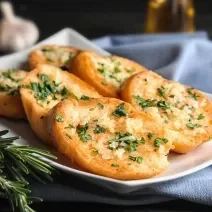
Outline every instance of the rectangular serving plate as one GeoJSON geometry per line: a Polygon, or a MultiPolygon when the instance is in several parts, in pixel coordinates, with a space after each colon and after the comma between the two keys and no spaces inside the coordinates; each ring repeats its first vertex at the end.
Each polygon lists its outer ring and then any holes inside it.
{"type": "MultiPolygon", "coordinates": [[[[83,180],[86,180],[105,188],[121,194],[133,192],[137,192],[148,186],[169,181],[182,177],[200,170],[212,164],[212,141],[206,142],[192,152],[183,155],[171,153],[169,157],[170,166],[166,171],[159,175],[149,179],[137,180],[123,181],[92,174],[84,171],[70,162],[71,161],[58,152],[44,145],[33,133],[27,121],[8,120],[4,118],[0,118],[0,130],[9,129],[10,131],[9,135],[18,135],[22,137],[18,141],[19,144],[23,144],[45,149],[50,151],[58,157],[58,160],[54,161],[46,160],[54,166],[61,170],[65,171],[71,175],[75,175],[79,177],[83,180]]],[[[27,70],[27,61],[29,52],[43,44],[55,44],[72,46],[86,50],[90,50],[102,55],[106,56],[111,54],[102,49],[74,30],[69,28],[65,28],[57,33],[29,48],[23,51],[0,57],[0,69],[17,68],[22,68],[27,70]]],[[[212,100],[212,94],[204,93],[206,95],[212,100]]]]}

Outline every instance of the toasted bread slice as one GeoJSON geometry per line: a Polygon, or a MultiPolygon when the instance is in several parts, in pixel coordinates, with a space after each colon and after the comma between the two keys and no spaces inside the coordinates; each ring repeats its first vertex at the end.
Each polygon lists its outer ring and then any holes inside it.
{"type": "Polygon", "coordinates": [[[39,64],[36,69],[32,70],[23,81],[21,87],[20,91],[22,100],[27,117],[30,123],[32,128],[37,135],[45,142],[51,144],[51,139],[47,132],[46,118],[49,110],[53,107],[59,102],[70,96],[74,96],[76,99],[81,98],[87,99],[93,97],[98,97],[99,95],[97,91],[91,86],[78,78],[74,75],[68,72],[62,70],[54,66],[45,64],[39,64]]]}
{"type": "Polygon", "coordinates": [[[0,116],[3,116],[9,118],[21,119],[25,119],[26,117],[19,92],[19,87],[22,79],[27,75],[27,71],[19,70],[12,69],[10,70],[0,70],[0,116]]]}
{"type": "Polygon", "coordinates": [[[73,47],[66,46],[60,45],[44,45],[32,51],[29,55],[29,63],[30,69],[35,69],[38,63],[39,64],[48,64],[53,65],[60,68],[64,70],[68,70],[70,64],[72,59],[80,50],[73,47]]]}
{"type": "Polygon", "coordinates": [[[174,148],[173,151],[180,153],[186,153],[193,150],[203,142],[209,140],[212,135],[212,102],[199,91],[174,81],[167,80],[150,70],[149,72],[141,73],[135,75],[126,82],[123,88],[122,95],[122,99],[132,104],[137,109],[152,115],[155,119],[155,122],[158,122],[171,132],[173,143],[174,148]]]}
{"type": "Polygon", "coordinates": [[[69,70],[83,80],[95,87],[98,92],[102,95],[106,97],[110,97],[119,98],[120,89],[124,81],[132,75],[138,72],[148,71],[147,69],[133,61],[121,57],[115,56],[100,56],[95,53],[87,51],[82,51],[74,58],[71,65],[69,70]]]}
{"type": "Polygon", "coordinates": [[[151,116],[141,112],[137,112],[131,105],[118,99],[112,98],[103,97],[99,98],[91,99],[86,102],[82,100],[78,101],[73,98],[70,98],[61,102],[49,111],[48,125],[49,131],[53,138],[58,151],[64,154],[85,170],[89,172],[113,178],[124,180],[140,179],[152,177],[164,171],[168,166],[167,155],[172,145],[166,138],[164,129],[155,123],[151,116]]]}

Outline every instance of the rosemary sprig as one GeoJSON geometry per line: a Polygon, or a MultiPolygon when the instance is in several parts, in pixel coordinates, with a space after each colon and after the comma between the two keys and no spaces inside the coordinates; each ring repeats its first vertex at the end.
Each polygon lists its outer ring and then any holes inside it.
{"type": "Polygon", "coordinates": [[[10,203],[12,210],[15,211],[19,210],[21,212],[35,212],[30,206],[33,202],[38,201],[42,201],[42,199],[35,197],[31,197],[30,194],[31,192],[29,188],[29,179],[30,177],[45,183],[45,180],[53,180],[51,176],[56,170],[48,163],[44,160],[47,158],[56,159],[56,157],[49,152],[36,148],[31,147],[26,145],[25,146],[15,145],[14,142],[15,140],[19,139],[19,136],[11,137],[2,137],[10,131],[4,130],[0,132],[0,197],[6,198],[10,203]]]}

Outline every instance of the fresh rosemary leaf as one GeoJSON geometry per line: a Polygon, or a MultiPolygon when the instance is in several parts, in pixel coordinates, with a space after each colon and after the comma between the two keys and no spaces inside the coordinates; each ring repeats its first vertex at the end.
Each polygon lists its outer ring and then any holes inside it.
{"type": "MultiPolygon", "coordinates": [[[[51,174],[57,171],[47,162],[46,162],[45,158],[49,158],[56,159],[56,157],[50,153],[50,152],[28,146],[20,146],[14,145],[14,141],[19,138],[19,136],[3,138],[5,137],[1,137],[9,132],[8,130],[0,131],[0,196],[7,198],[11,206],[11,211],[31,212],[35,212],[29,205],[36,201],[41,200],[40,198],[33,198],[29,197],[30,192],[28,178],[32,177],[37,180],[45,183],[46,180],[53,181],[51,174]]],[[[44,76],[40,76],[45,81],[49,80],[44,76]]]]}
{"type": "Polygon", "coordinates": [[[3,130],[1,131],[0,132],[0,136],[2,136],[8,133],[10,131],[8,130],[3,130]]]}

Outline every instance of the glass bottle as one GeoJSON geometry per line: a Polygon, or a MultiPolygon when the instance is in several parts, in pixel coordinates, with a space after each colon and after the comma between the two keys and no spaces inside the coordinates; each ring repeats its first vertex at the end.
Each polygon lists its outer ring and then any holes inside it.
{"type": "Polygon", "coordinates": [[[176,32],[194,32],[195,30],[195,10],[193,0],[149,0],[147,9],[147,13],[145,27],[145,32],[148,33],[155,33],[176,32]]]}

